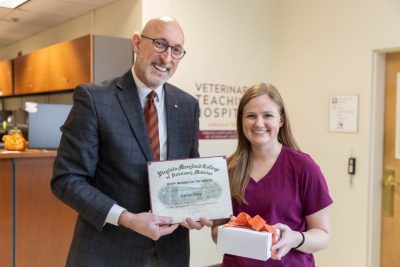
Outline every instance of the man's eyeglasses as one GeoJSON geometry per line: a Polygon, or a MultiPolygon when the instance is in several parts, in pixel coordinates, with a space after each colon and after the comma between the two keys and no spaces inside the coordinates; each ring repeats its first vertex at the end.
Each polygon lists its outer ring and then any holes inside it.
{"type": "Polygon", "coordinates": [[[153,46],[155,50],[159,53],[163,53],[164,52],[170,47],[171,47],[171,54],[172,58],[177,59],[182,59],[186,52],[184,49],[178,46],[170,46],[168,42],[166,40],[162,39],[155,39],[142,35],[141,36],[142,38],[146,38],[147,39],[152,40],[153,46]]]}

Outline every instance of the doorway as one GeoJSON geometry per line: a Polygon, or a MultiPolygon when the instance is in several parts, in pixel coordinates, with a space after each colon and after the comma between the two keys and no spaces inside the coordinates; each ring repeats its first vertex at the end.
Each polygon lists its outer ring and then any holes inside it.
{"type": "Polygon", "coordinates": [[[400,256],[399,252],[400,248],[400,124],[399,126],[400,118],[400,96],[398,96],[400,89],[400,52],[387,53],[385,59],[385,68],[384,119],[384,133],[382,174],[381,191],[382,195],[381,200],[381,246],[380,267],[398,267],[400,262],[400,256]],[[396,128],[396,119],[399,121],[396,128]]]}

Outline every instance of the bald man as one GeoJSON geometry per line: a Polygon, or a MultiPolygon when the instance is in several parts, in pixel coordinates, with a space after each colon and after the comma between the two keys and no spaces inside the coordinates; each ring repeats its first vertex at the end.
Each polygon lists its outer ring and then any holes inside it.
{"type": "Polygon", "coordinates": [[[199,105],[196,99],[184,91],[166,82],[174,75],[180,61],[185,56],[183,30],[177,21],[169,17],[151,19],[140,33],[135,33],[132,38],[132,45],[136,58],[134,66],[122,76],[100,84],[84,84],[77,87],[74,92],[74,105],[62,129],[62,137],[55,162],[51,188],[57,197],[78,212],[78,216],[66,266],[111,266],[115,267],[132,266],[169,266],[174,267],[189,266],[189,229],[201,229],[204,225],[211,226],[212,222],[203,218],[196,222],[189,218],[180,224],[171,224],[171,218],[155,215],[151,213],[148,183],[147,162],[155,160],[167,160],[198,157],[199,105]],[[154,103],[157,111],[158,125],[158,137],[156,145],[152,144],[148,137],[149,129],[146,125],[144,112],[148,97],[151,92],[155,92],[154,103]]]}

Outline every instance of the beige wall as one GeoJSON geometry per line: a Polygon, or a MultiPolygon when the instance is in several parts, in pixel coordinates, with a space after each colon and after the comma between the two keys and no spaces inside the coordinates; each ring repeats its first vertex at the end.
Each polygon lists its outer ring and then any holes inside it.
{"type": "MultiPolygon", "coordinates": [[[[198,94],[195,83],[225,84],[239,86],[249,86],[260,81],[268,81],[272,79],[274,72],[275,43],[276,37],[275,22],[274,1],[254,0],[250,1],[214,0],[174,0],[164,1],[165,13],[159,10],[153,13],[152,5],[160,1],[146,1],[149,10],[143,9],[149,17],[168,14],[180,21],[185,32],[185,48],[188,52],[171,81],[194,95],[198,94]]],[[[205,228],[201,231],[191,231],[191,267],[202,267],[221,262],[222,254],[216,252],[216,245],[211,241],[209,228],[205,228]]],[[[200,140],[200,152],[201,156],[230,155],[236,147],[236,140],[200,140]]],[[[206,118],[200,117],[200,129],[207,131],[206,118]]],[[[237,121],[234,115],[233,122],[237,121]]],[[[226,119],[221,117],[220,122],[226,119]]]]}
{"type": "MultiPolygon", "coordinates": [[[[252,0],[248,1],[214,0],[121,0],[113,4],[37,35],[0,51],[0,57],[12,57],[19,51],[30,51],[49,44],[62,41],[92,32],[99,34],[130,37],[134,30],[138,30],[149,17],[164,15],[172,15],[180,21],[186,33],[185,47],[188,51],[172,82],[194,94],[197,81],[248,85],[261,81],[273,82],[280,90],[288,107],[295,134],[303,150],[309,153],[320,165],[327,179],[334,202],[331,209],[332,239],[329,248],[316,254],[318,266],[329,267],[343,266],[350,267],[379,266],[380,169],[382,142],[382,131],[380,125],[383,104],[382,95],[383,58],[382,53],[387,50],[400,48],[399,14],[400,2],[391,0],[350,1],[342,0],[305,0],[301,1],[281,0],[252,0]],[[328,99],[330,95],[359,95],[359,129],[357,133],[332,133],[328,131],[328,99]],[[347,160],[351,155],[357,158],[357,172],[352,181],[347,174],[347,160]]],[[[199,267],[217,263],[221,258],[209,238],[209,229],[197,232],[192,230],[192,267],[199,267]]],[[[202,155],[229,155],[235,147],[235,140],[201,141],[200,148],[202,155]]]]}
{"type": "Polygon", "coordinates": [[[303,149],[311,154],[320,164],[328,180],[334,201],[331,211],[331,217],[333,232],[331,243],[328,249],[316,255],[320,266],[379,266],[379,207],[375,203],[380,203],[379,192],[380,166],[374,162],[381,162],[379,147],[382,129],[377,127],[376,116],[381,114],[382,102],[382,82],[377,80],[375,50],[400,47],[399,17],[400,2],[387,0],[358,1],[334,0],[327,1],[311,0],[298,1],[282,0],[277,1],[278,35],[277,58],[276,62],[277,72],[276,83],[283,93],[292,112],[291,116],[296,135],[303,149]],[[328,99],[330,95],[359,95],[359,132],[354,134],[332,133],[328,132],[328,99]],[[357,172],[352,181],[347,174],[347,160],[351,155],[357,158],[357,172]]]}
{"type": "MultiPolygon", "coordinates": [[[[304,151],[310,153],[321,166],[326,176],[335,202],[331,209],[333,235],[329,248],[315,255],[319,266],[379,266],[380,169],[382,142],[381,120],[383,103],[382,98],[382,56],[379,52],[400,47],[398,1],[318,1],[211,1],[157,1],[147,2],[148,11],[145,7],[143,12],[146,16],[161,15],[160,7],[181,21],[186,31],[188,49],[193,55],[187,55],[174,79],[175,83],[192,91],[194,81],[204,80],[240,84],[250,84],[262,80],[269,81],[277,85],[287,102],[295,133],[304,151]],[[359,131],[354,134],[328,132],[328,99],[330,95],[359,95],[359,131]],[[357,174],[352,178],[347,175],[347,159],[351,156],[357,157],[357,174]],[[159,9],[151,9],[153,2],[159,9]]],[[[234,142],[201,141],[201,155],[228,154],[234,149],[234,142]]],[[[209,244],[203,239],[197,239],[203,242],[192,242],[194,266],[201,266],[201,254],[197,254],[197,249],[204,252],[204,246],[209,244]]],[[[201,235],[195,232],[191,236],[201,235]]]]}

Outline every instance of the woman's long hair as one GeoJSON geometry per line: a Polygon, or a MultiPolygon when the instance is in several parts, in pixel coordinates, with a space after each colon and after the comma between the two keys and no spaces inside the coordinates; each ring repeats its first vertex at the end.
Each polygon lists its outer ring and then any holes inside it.
{"type": "Polygon", "coordinates": [[[278,140],[281,144],[300,150],[296,142],[291,129],[288,116],[284,104],[283,100],[277,89],[273,85],[264,83],[258,83],[249,88],[242,97],[239,104],[237,115],[237,126],[238,144],[235,152],[228,158],[228,171],[230,178],[230,183],[232,198],[236,200],[239,203],[247,203],[244,197],[245,189],[250,178],[249,173],[249,166],[251,166],[252,160],[251,155],[252,149],[251,144],[245,136],[243,132],[243,111],[245,106],[253,99],[260,96],[265,95],[269,96],[280,108],[279,110],[282,122],[282,125],[279,130],[278,135],[278,140]]]}

